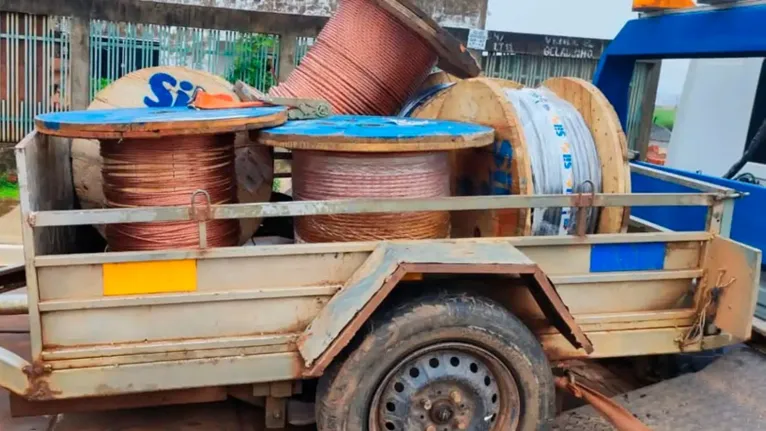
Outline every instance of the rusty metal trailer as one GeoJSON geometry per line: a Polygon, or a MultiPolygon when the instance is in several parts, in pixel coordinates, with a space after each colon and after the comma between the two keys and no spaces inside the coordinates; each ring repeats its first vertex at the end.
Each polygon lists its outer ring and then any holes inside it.
{"type": "Polygon", "coordinates": [[[641,172],[700,190],[692,194],[621,194],[465,197],[422,200],[375,200],[216,205],[202,211],[188,207],[76,210],[67,166],[59,161],[69,153],[67,140],[33,133],[16,147],[20,184],[32,362],[0,349],[0,385],[14,394],[13,408],[22,413],[66,410],[77,404],[96,408],[207,401],[232,396],[266,404],[268,426],[284,425],[286,398],[308,389],[318,377],[317,416],[320,429],[533,429],[552,420],[555,410],[551,363],[568,358],[600,358],[700,351],[748,340],[758,287],[762,252],[726,239],[737,192],[640,166],[641,172]],[[318,244],[268,245],[217,249],[204,247],[205,223],[213,219],[288,217],[335,213],[441,211],[582,206],[586,207],[708,206],[707,231],[674,232],[634,218],[632,232],[623,234],[318,244]],[[193,219],[200,223],[200,250],[82,253],[75,226],[193,219]]]}

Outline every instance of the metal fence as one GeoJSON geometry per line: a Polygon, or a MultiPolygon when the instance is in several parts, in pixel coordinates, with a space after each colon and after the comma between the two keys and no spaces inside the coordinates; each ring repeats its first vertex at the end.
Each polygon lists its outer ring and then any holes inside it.
{"type": "MultiPolygon", "coordinates": [[[[529,87],[539,87],[547,78],[567,76],[576,77],[591,81],[598,65],[598,60],[590,59],[548,57],[536,55],[521,54],[511,55],[491,55],[483,57],[483,68],[486,75],[492,77],[512,80],[529,87]]],[[[630,149],[636,148],[639,131],[643,98],[650,65],[638,62],[631,85],[631,93],[627,129],[628,144],[630,149]]]]}
{"type": "Polygon", "coordinates": [[[106,85],[132,71],[151,66],[185,66],[222,76],[232,82],[240,79],[266,92],[276,82],[279,46],[279,36],[232,31],[182,27],[93,21],[91,27],[91,99],[106,85]]]}
{"type": "Polygon", "coordinates": [[[34,128],[33,119],[35,115],[45,112],[65,110],[69,105],[69,83],[68,74],[69,52],[69,35],[68,20],[60,18],[20,14],[0,13],[0,80],[0,142],[16,142],[34,128]]]}
{"type": "MultiPolygon", "coordinates": [[[[186,66],[220,75],[231,81],[240,79],[264,91],[276,83],[279,46],[279,36],[234,31],[110,22],[94,20],[91,24],[90,98],[111,82],[137,69],[154,66],[186,66]]],[[[34,128],[33,118],[40,113],[67,110],[70,106],[69,84],[70,22],[69,18],[9,13],[0,13],[0,138],[0,142],[13,143],[21,139],[34,128]]]]}

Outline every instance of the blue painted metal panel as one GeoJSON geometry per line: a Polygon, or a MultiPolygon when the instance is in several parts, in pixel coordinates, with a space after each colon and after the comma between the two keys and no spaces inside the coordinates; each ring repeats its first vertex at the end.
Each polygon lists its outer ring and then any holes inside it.
{"type": "Polygon", "coordinates": [[[460,122],[392,117],[339,115],[322,119],[294,121],[290,121],[281,126],[262,131],[263,136],[282,136],[286,135],[320,137],[364,138],[397,141],[404,140],[416,140],[422,138],[437,136],[456,137],[467,135],[493,133],[493,128],[460,122]]]}
{"type": "Polygon", "coordinates": [[[56,112],[38,115],[35,120],[43,122],[48,129],[57,130],[63,125],[69,125],[142,124],[191,121],[212,121],[234,119],[256,118],[273,115],[284,111],[288,108],[278,106],[272,107],[199,110],[183,107],[155,108],[128,108],[80,111],[56,112]]]}
{"type": "Polygon", "coordinates": [[[634,271],[643,271],[660,270],[664,269],[664,263],[666,248],[666,243],[647,243],[629,244],[596,244],[591,247],[591,254],[590,269],[591,273],[611,272],[634,271]]]}
{"type": "Polygon", "coordinates": [[[766,32],[761,28],[766,20],[766,4],[756,4],[717,9],[712,9],[681,13],[673,13],[629,21],[614,40],[609,45],[601,59],[594,81],[614,106],[623,125],[625,128],[628,109],[628,90],[636,59],[705,58],[766,57],[766,32]]]}
{"type": "MultiPolygon", "coordinates": [[[[646,165],[657,169],[733,189],[748,194],[735,201],[731,232],[731,239],[762,250],[766,250],[766,194],[766,188],[756,185],[663,167],[651,165],[646,165]]],[[[704,225],[706,214],[705,210],[697,207],[648,207],[632,209],[632,214],[674,230],[683,231],[701,230],[698,228],[704,225]]],[[[692,190],[687,188],[633,173],[632,178],[633,192],[657,193],[676,192],[684,192],[692,190]]]]}

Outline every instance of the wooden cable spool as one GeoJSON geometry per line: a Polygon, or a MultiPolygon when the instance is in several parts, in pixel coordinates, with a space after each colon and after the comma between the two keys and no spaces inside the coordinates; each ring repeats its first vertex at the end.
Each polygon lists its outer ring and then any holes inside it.
{"type": "MultiPolygon", "coordinates": [[[[411,117],[463,121],[489,126],[495,128],[496,138],[493,145],[484,148],[468,149],[452,153],[452,189],[454,194],[463,195],[504,194],[533,195],[532,171],[525,138],[515,109],[505,96],[505,89],[521,89],[522,85],[512,81],[489,78],[476,78],[459,82],[424,101],[410,113],[411,117]]],[[[604,193],[630,193],[630,178],[625,135],[614,110],[605,97],[596,87],[586,81],[575,78],[551,78],[542,85],[573,105],[583,117],[593,136],[601,164],[604,193]]],[[[528,209],[511,209],[452,213],[452,237],[497,236],[526,236],[532,233],[532,211],[528,209]]],[[[597,233],[616,233],[626,230],[630,212],[625,208],[606,208],[601,212],[597,233]]]]}
{"type": "MultiPolygon", "coordinates": [[[[263,127],[271,127],[283,124],[287,118],[287,108],[274,107],[204,110],[194,110],[187,107],[155,108],[132,108],[62,112],[40,115],[34,120],[39,133],[69,138],[99,139],[104,166],[102,182],[107,208],[124,208],[154,206],[190,206],[198,208],[195,214],[204,214],[212,205],[236,203],[235,152],[235,134],[263,127]]],[[[205,239],[199,234],[198,221],[131,223],[107,225],[105,235],[111,251],[160,250],[179,248],[222,247],[239,245],[240,228],[237,220],[206,220],[207,231],[205,239]]]]}
{"type": "MultiPolygon", "coordinates": [[[[132,72],[115,81],[97,93],[87,110],[125,108],[186,106],[196,88],[202,88],[211,93],[225,94],[236,97],[232,84],[222,78],[209,73],[179,66],[165,66],[142,69],[132,72]]],[[[256,144],[250,141],[247,133],[238,133],[235,142],[235,167],[237,179],[237,197],[239,202],[246,203],[268,202],[271,196],[274,170],[271,148],[256,144]]],[[[99,140],[74,139],[72,143],[72,166],[75,191],[81,206],[85,209],[104,208],[106,204],[102,184],[102,161],[99,140]]],[[[241,219],[240,224],[240,243],[246,242],[254,233],[260,224],[261,219],[241,219]]],[[[103,237],[105,233],[104,226],[98,224],[97,229],[103,237]]]]}
{"type": "MultiPolygon", "coordinates": [[[[450,196],[449,150],[485,146],[492,141],[494,134],[490,128],[462,123],[382,117],[337,116],[326,119],[290,122],[281,127],[259,131],[259,141],[265,145],[293,149],[293,197],[297,200],[330,200],[364,198],[407,198],[411,199],[445,197],[450,196]]],[[[449,214],[445,212],[416,212],[298,217],[295,222],[296,239],[300,242],[339,242],[377,240],[445,238],[449,236],[449,214]]]]}
{"type": "Polygon", "coordinates": [[[324,27],[312,48],[286,80],[268,91],[273,97],[320,98],[328,100],[336,114],[381,115],[394,115],[421,84],[437,61],[440,68],[461,77],[477,76],[481,69],[464,45],[409,0],[340,0],[337,12],[324,27]]]}

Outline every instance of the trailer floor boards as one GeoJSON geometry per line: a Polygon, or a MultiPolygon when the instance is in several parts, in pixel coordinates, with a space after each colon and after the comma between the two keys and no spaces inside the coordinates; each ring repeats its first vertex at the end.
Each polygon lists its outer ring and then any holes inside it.
{"type": "MultiPolygon", "coordinates": [[[[766,430],[766,379],[766,355],[749,347],[737,347],[701,371],[685,375],[621,395],[617,399],[635,415],[654,431],[673,431],[724,429],[728,431],[746,431],[766,430]]],[[[587,406],[561,414],[552,429],[560,431],[610,431],[614,429],[591,408],[587,406]]]]}

